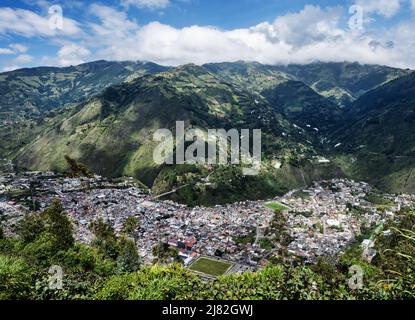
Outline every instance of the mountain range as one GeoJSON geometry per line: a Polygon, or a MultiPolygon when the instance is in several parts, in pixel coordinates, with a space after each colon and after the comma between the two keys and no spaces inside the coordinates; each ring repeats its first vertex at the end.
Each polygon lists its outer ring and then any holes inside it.
{"type": "Polygon", "coordinates": [[[79,103],[90,97],[99,93],[106,88],[148,73],[154,73],[166,70],[167,68],[152,63],[138,62],[119,62],[98,61],[64,68],[48,67],[43,67],[23,69],[0,74],[0,112],[5,113],[9,113],[13,116],[27,116],[31,117],[41,115],[50,110],[70,104],[74,104],[79,103]]]}
{"type": "Polygon", "coordinates": [[[415,120],[415,75],[412,71],[375,65],[361,65],[357,63],[315,63],[306,65],[269,66],[253,62],[239,62],[166,67],[147,62],[118,62],[99,61],[67,68],[45,68],[23,69],[0,74],[0,158],[12,158],[21,169],[66,171],[65,154],[83,163],[96,173],[111,177],[126,175],[140,179],[157,194],[182,186],[172,197],[190,204],[210,204],[267,197],[320,179],[343,176],[370,181],[379,187],[396,192],[411,192],[415,190],[415,179],[412,174],[415,161],[412,124],[415,120]],[[157,165],[151,160],[156,143],[152,140],[153,133],[160,128],[174,129],[177,120],[185,121],[186,127],[207,128],[262,128],[263,167],[258,176],[248,177],[242,175],[240,166],[209,167],[197,165],[157,165]]]}

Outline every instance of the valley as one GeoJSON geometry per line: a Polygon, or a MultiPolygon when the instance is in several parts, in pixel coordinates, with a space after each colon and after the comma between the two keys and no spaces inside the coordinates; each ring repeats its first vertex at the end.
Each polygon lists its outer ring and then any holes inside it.
{"type": "MultiPolygon", "coordinates": [[[[118,63],[99,61],[74,68],[88,73],[89,81],[101,83],[103,92],[98,85],[91,98],[79,96],[78,91],[84,90],[82,81],[74,84],[65,109],[53,104],[42,111],[41,115],[26,114],[18,121],[19,108],[8,115],[0,131],[3,138],[0,147],[3,156],[13,160],[21,169],[66,171],[64,155],[69,155],[83,163],[96,173],[107,177],[134,176],[160,195],[181,186],[179,180],[187,180],[193,175],[192,186],[209,173],[206,168],[194,166],[162,166],[155,164],[151,158],[156,145],[151,139],[153,133],[160,128],[173,129],[177,120],[185,122],[186,129],[192,126],[204,130],[211,128],[262,128],[262,156],[265,166],[257,178],[242,181],[243,188],[231,191],[241,183],[237,168],[221,168],[222,176],[216,179],[221,186],[210,185],[207,191],[186,187],[172,198],[190,204],[212,204],[227,201],[217,195],[223,195],[233,201],[246,199],[250,194],[242,190],[254,185],[268,185],[264,190],[259,189],[255,197],[264,198],[320,179],[344,177],[367,181],[390,192],[410,192],[415,180],[408,172],[411,160],[393,167],[394,172],[371,170],[365,160],[371,154],[360,149],[369,129],[358,135],[358,126],[373,120],[363,120],[363,113],[353,114],[353,108],[363,110],[359,105],[367,99],[365,93],[372,94],[372,89],[381,92],[394,84],[396,78],[407,75],[410,71],[383,67],[348,63],[281,66],[270,66],[247,62],[182,66],[175,68],[163,67],[148,63],[118,63]],[[350,92],[346,106],[316,88],[315,79],[317,75],[337,90],[350,92]],[[222,180],[226,175],[239,182],[227,188],[222,180]],[[395,182],[388,187],[383,182],[393,176],[395,182]],[[322,161],[315,165],[317,158],[330,159],[324,167],[322,161]],[[108,69],[118,75],[112,81],[108,69]],[[273,168],[276,162],[280,164],[277,169],[273,168]],[[79,98],[86,101],[79,104],[79,98]]],[[[35,71],[42,76],[51,74],[51,69],[20,70],[15,76],[24,77],[35,71]]],[[[382,140],[384,136],[370,137],[370,141],[382,140]]],[[[385,158],[390,154],[377,149],[385,158]]],[[[404,148],[410,150],[410,139],[404,148]]],[[[55,72],[70,72],[66,68],[55,72]]]]}
{"type": "MultiPolygon", "coordinates": [[[[246,201],[225,205],[217,205],[210,208],[197,206],[193,208],[167,200],[157,200],[131,178],[111,181],[98,176],[91,178],[70,178],[50,172],[27,172],[19,174],[9,173],[0,175],[0,211],[4,235],[13,236],[20,221],[26,215],[37,214],[51,205],[54,199],[59,199],[74,227],[75,241],[90,245],[95,238],[91,226],[95,221],[102,220],[109,224],[118,236],[123,234],[129,221],[137,221],[128,234],[135,242],[143,263],[151,265],[160,258],[155,253],[154,248],[161,245],[174,249],[173,254],[165,257],[169,262],[181,261],[188,266],[201,255],[229,261],[239,266],[238,270],[256,270],[276,261],[316,263],[318,257],[339,258],[352,243],[367,241],[373,237],[372,232],[387,234],[391,231],[376,228],[394,221],[395,213],[406,207],[413,207],[415,200],[415,195],[393,195],[376,192],[369,184],[345,179],[338,179],[316,182],[310,188],[293,190],[286,194],[267,201],[246,201]]],[[[372,259],[376,252],[368,260],[372,259]]]]}
{"type": "MultiPolygon", "coordinates": [[[[367,298],[404,296],[413,284],[412,276],[398,278],[389,270],[403,270],[409,263],[401,257],[412,255],[412,236],[415,181],[413,151],[414,73],[409,70],[354,63],[315,63],[304,65],[271,66],[252,62],[220,63],[166,67],[147,62],[120,62],[98,61],[73,67],[24,69],[1,74],[0,89],[4,93],[0,106],[0,255],[18,257],[32,270],[30,281],[43,281],[48,264],[64,265],[70,276],[67,280],[68,296],[99,299],[132,299],[153,297],[219,299],[267,297],[272,299],[297,298],[367,298]],[[173,133],[179,121],[185,130],[235,129],[239,136],[245,130],[261,129],[261,166],[256,175],[245,175],[243,164],[155,162],[154,153],[158,145],[153,136],[160,129],[173,133]],[[348,271],[356,264],[365,270],[368,278],[367,290],[355,291],[347,288],[348,271]],[[386,276],[394,283],[389,287],[377,287],[386,276]],[[174,289],[160,293],[166,282],[174,289]],[[269,282],[272,288],[261,288],[269,282]]],[[[170,141],[171,159],[181,159],[190,142],[172,134],[170,141]]],[[[34,296],[62,297],[60,291],[37,292],[30,283],[27,290],[34,296]]],[[[212,141],[202,139],[206,151],[212,141]]],[[[223,153],[230,158],[231,149],[223,153]]]]}

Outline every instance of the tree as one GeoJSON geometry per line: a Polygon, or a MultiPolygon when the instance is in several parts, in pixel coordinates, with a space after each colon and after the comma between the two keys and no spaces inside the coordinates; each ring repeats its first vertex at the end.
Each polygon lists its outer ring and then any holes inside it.
{"type": "Polygon", "coordinates": [[[91,177],[93,176],[93,172],[83,164],[74,159],[67,155],[64,156],[64,157],[70,169],[73,176],[78,177],[91,177]]]}
{"type": "Polygon", "coordinates": [[[57,249],[62,250],[66,250],[74,246],[73,228],[72,224],[65,213],[61,201],[58,199],[54,199],[50,207],[42,213],[46,222],[46,226],[45,231],[51,234],[55,241],[55,245],[57,249]]]}
{"type": "Polygon", "coordinates": [[[319,257],[317,261],[317,264],[312,266],[311,269],[322,277],[326,284],[333,286],[337,286],[339,281],[344,281],[344,280],[341,273],[337,270],[336,266],[333,261],[330,261],[330,259],[326,257],[319,257]]]}
{"type": "Polygon", "coordinates": [[[47,267],[51,265],[50,263],[52,259],[56,254],[60,250],[56,246],[56,240],[51,234],[47,232],[43,232],[36,240],[25,245],[21,252],[22,256],[25,257],[28,262],[37,266],[43,267],[47,267]]]}
{"type": "Polygon", "coordinates": [[[97,240],[114,238],[115,240],[116,236],[113,228],[101,218],[100,218],[95,221],[91,222],[91,223],[89,227],[92,232],[97,240]]]}
{"type": "Polygon", "coordinates": [[[118,273],[125,273],[134,272],[138,270],[140,265],[140,257],[137,251],[136,243],[132,240],[122,237],[119,242],[120,251],[117,259],[118,269],[118,273]]]}
{"type": "Polygon", "coordinates": [[[19,236],[22,241],[26,244],[30,243],[34,241],[41,235],[45,228],[44,223],[41,216],[36,214],[26,214],[22,220],[18,224],[16,229],[19,236]]]}
{"type": "Polygon", "coordinates": [[[168,244],[164,243],[159,243],[153,247],[152,252],[153,256],[157,257],[157,261],[160,263],[164,263],[174,261],[179,261],[179,253],[177,249],[169,246],[168,244]]]}
{"type": "Polygon", "coordinates": [[[90,224],[90,229],[94,234],[95,238],[93,242],[93,245],[98,248],[101,253],[108,257],[116,260],[119,254],[119,249],[116,236],[113,228],[101,218],[90,224]]]}
{"type": "Polygon", "coordinates": [[[131,217],[128,217],[124,223],[123,228],[123,232],[128,235],[131,236],[133,236],[135,232],[139,229],[140,226],[138,218],[130,216],[131,217]]]}
{"type": "Polygon", "coordinates": [[[27,214],[19,223],[17,227],[17,231],[22,241],[26,244],[34,242],[41,237],[44,233],[48,233],[51,238],[53,238],[54,245],[57,250],[66,250],[70,248],[74,245],[73,230],[72,224],[66,215],[63,207],[59,199],[54,199],[50,207],[45,210],[42,214],[27,214]]]}

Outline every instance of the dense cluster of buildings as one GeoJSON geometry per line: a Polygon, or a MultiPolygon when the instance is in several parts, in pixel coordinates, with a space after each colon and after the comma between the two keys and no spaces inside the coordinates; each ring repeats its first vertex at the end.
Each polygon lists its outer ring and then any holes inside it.
{"type": "Polygon", "coordinates": [[[293,240],[288,247],[289,251],[297,256],[303,257],[310,262],[314,262],[318,256],[335,256],[342,252],[361,232],[362,228],[375,230],[389,220],[393,220],[396,212],[402,207],[411,206],[415,203],[415,197],[406,195],[396,196],[385,194],[380,196],[390,203],[386,206],[380,206],[368,201],[368,195],[373,193],[371,186],[366,183],[342,179],[336,179],[328,181],[315,182],[312,187],[304,190],[298,190],[291,192],[279,200],[290,208],[287,214],[287,227],[293,240]]]}
{"type": "Polygon", "coordinates": [[[190,263],[195,257],[202,255],[219,256],[243,264],[258,265],[264,251],[253,243],[237,244],[234,239],[249,235],[257,226],[265,223],[273,217],[272,210],[265,208],[262,202],[243,202],[230,205],[207,208],[198,207],[192,208],[169,201],[156,200],[137,186],[130,180],[111,182],[101,177],[89,178],[67,178],[50,173],[27,173],[17,176],[13,174],[3,175],[0,181],[0,194],[21,193],[19,201],[9,199],[0,203],[7,208],[1,215],[5,217],[3,226],[10,234],[16,222],[30,210],[19,203],[35,203],[41,210],[47,208],[55,197],[60,198],[65,209],[74,224],[75,236],[78,241],[89,243],[94,239],[90,227],[91,222],[101,219],[110,224],[119,235],[122,231],[124,224],[129,217],[135,217],[139,222],[140,227],[134,235],[138,248],[146,262],[153,262],[153,247],[160,243],[166,243],[178,249],[180,255],[186,263],[190,263]]]}
{"type": "MultiPolygon", "coordinates": [[[[11,173],[0,175],[0,214],[3,229],[9,234],[13,234],[13,228],[24,215],[34,208],[39,211],[45,209],[56,197],[60,198],[66,211],[73,222],[76,240],[89,244],[94,239],[90,227],[91,222],[102,219],[110,224],[119,235],[129,217],[135,217],[139,225],[133,235],[144,261],[150,264],[154,259],[153,248],[161,242],[177,249],[185,264],[189,264],[199,255],[214,256],[234,262],[242,268],[255,268],[266,264],[268,257],[272,256],[278,245],[263,249],[259,240],[268,238],[273,239],[272,230],[268,227],[275,218],[276,212],[266,207],[264,201],[246,201],[223,206],[190,208],[173,202],[156,200],[141,188],[131,179],[123,179],[116,181],[110,181],[101,177],[87,178],[69,178],[50,173],[25,173],[18,175],[11,173]]],[[[311,262],[321,255],[336,255],[341,252],[353,241],[363,225],[379,225],[387,219],[393,218],[393,212],[404,206],[413,204],[414,199],[409,196],[400,196],[392,199],[394,204],[389,211],[382,211],[366,200],[366,195],[372,191],[368,184],[346,180],[332,180],[328,182],[315,183],[311,188],[303,190],[295,190],[276,200],[286,205],[289,209],[278,214],[286,215],[286,227],[292,240],[286,248],[293,254],[311,262]],[[353,211],[354,206],[360,208],[359,214],[353,211]]]]}

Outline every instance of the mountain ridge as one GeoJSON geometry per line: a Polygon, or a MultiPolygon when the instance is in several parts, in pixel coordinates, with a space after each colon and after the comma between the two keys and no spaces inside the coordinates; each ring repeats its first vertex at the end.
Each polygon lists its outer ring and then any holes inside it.
{"type": "MultiPolygon", "coordinates": [[[[375,92],[397,80],[385,81],[396,76],[396,69],[377,66],[363,66],[362,77],[355,79],[350,75],[337,75],[348,86],[363,82],[367,88],[375,83],[378,87],[368,92],[360,89],[361,96],[350,102],[347,108],[337,101],[321,94],[294,76],[283,72],[279,66],[266,66],[255,62],[228,63],[199,65],[189,64],[172,68],[164,67],[156,72],[150,72],[159,67],[150,64],[150,70],[143,70],[141,63],[132,67],[133,71],[125,72],[122,82],[105,86],[105,81],[101,82],[103,89],[80,103],[75,103],[49,118],[41,115],[42,124],[23,130],[23,142],[14,143],[9,152],[20,167],[33,170],[49,170],[64,171],[67,165],[64,159],[65,154],[85,164],[97,173],[111,177],[127,175],[139,178],[156,192],[160,194],[179,186],[190,179],[190,187],[179,190],[178,197],[188,203],[215,202],[227,197],[231,200],[241,200],[248,197],[263,197],[307,184],[314,180],[347,175],[371,179],[365,171],[364,161],[357,169],[349,169],[354,156],[361,155],[355,150],[345,157],[338,144],[346,145],[344,141],[334,135],[341,127],[344,132],[353,127],[353,119],[344,126],[342,122],[351,119],[354,106],[375,92]],[[249,179],[240,176],[239,168],[228,166],[217,170],[212,178],[214,187],[207,187],[197,182],[210,173],[205,166],[160,166],[153,163],[152,155],[155,145],[151,135],[158,129],[165,128],[174,131],[175,122],[183,120],[189,126],[203,129],[214,128],[261,128],[263,132],[263,169],[258,177],[249,179]],[[381,75],[369,83],[365,82],[372,72],[381,75]]],[[[355,71],[359,64],[334,64],[339,70],[350,70],[345,66],[351,66],[355,71]]],[[[110,62],[98,61],[94,66],[98,69],[100,64],[115,66],[110,62]]],[[[332,64],[327,67],[323,64],[322,74],[333,68],[332,64]]],[[[94,67],[86,64],[78,67],[89,70],[94,67]]],[[[115,70],[124,70],[125,66],[117,64],[115,70]]],[[[316,68],[319,64],[302,68],[316,68]]],[[[409,71],[401,70],[397,73],[405,74],[409,71]]]]}
{"type": "Polygon", "coordinates": [[[79,65],[61,68],[57,67],[41,67],[20,69],[0,74],[0,113],[13,112],[21,116],[28,114],[33,116],[40,115],[45,112],[69,104],[79,103],[92,96],[99,93],[107,87],[111,85],[120,83],[129,79],[129,77],[136,77],[143,74],[163,71],[168,69],[168,67],[163,67],[152,63],[134,62],[114,62],[102,60],[92,62],[79,65]]]}
{"type": "Polygon", "coordinates": [[[415,72],[403,77],[392,81],[368,93],[357,100],[350,108],[345,125],[341,127],[334,133],[336,141],[342,143],[341,152],[345,154],[354,154],[356,159],[352,169],[356,177],[362,177],[379,186],[390,191],[402,192],[406,191],[415,192],[415,177],[411,174],[415,168],[415,145],[413,141],[415,134],[414,124],[415,120],[415,72]]]}

